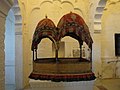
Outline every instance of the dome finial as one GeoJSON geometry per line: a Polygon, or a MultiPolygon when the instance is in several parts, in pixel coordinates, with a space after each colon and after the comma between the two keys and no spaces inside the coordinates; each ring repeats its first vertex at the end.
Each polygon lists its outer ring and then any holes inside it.
{"type": "Polygon", "coordinates": [[[46,13],[45,18],[48,18],[46,13]]]}
{"type": "Polygon", "coordinates": [[[72,13],[72,11],[69,12],[72,13]]]}

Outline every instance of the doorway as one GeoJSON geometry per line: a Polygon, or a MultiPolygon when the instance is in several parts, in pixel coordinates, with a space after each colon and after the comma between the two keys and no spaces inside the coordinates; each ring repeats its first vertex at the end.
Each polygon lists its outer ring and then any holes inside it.
{"type": "Polygon", "coordinates": [[[5,32],[5,42],[4,40],[5,46],[5,90],[15,90],[15,19],[14,14],[11,8],[9,12],[8,11],[8,16],[6,17],[5,32]]]}

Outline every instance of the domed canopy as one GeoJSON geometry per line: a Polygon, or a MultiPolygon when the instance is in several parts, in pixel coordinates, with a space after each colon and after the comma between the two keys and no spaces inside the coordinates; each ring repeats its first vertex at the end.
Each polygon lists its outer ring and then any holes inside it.
{"type": "Polygon", "coordinates": [[[33,37],[32,46],[32,50],[35,49],[37,49],[37,46],[40,42],[42,38],[46,38],[47,37],[51,39],[53,42],[53,38],[55,38],[56,34],[55,36],[56,32],[56,29],[55,31],[56,27],[52,21],[53,20],[51,20],[46,17],[46,18],[40,21],[37,26],[34,33],[33,37]]]}
{"type": "Polygon", "coordinates": [[[93,42],[91,37],[90,34],[88,27],[85,23],[81,16],[78,15],[78,14],[70,12],[70,13],[67,14],[62,17],[59,22],[57,26],[57,28],[55,25],[52,20],[48,19],[47,17],[39,22],[36,28],[33,38],[32,46],[32,50],[37,49],[37,46],[40,42],[42,38],[46,38],[47,37],[55,43],[60,41],[64,36],[70,36],[78,40],[80,44],[82,42],[86,42],[86,44],[90,47],[91,47],[93,42]]]}
{"type": "Polygon", "coordinates": [[[79,41],[85,41],[88,46],[90,47],[91,46],[93,42],[91,37],[90,34],[89,30],[87,26],[82,18],[82,17],[75,13],[70,12],[70,13],[67,14],[62,17],[59,22],[57,27],[59,28],[59,39],[63,38],[64,36],[68,36],[67,35],[72,37],[78,40],[79,41]]]}

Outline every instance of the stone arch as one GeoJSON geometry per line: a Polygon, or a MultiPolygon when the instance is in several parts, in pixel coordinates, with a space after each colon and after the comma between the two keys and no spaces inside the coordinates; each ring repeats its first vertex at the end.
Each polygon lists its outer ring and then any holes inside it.
{"type": "Polygon", "coordinates": [[[97,3],[99,4],[97,5],[94,17],[94,33],[101,33],[101,28],[102,30],[101,25],[101,20],[102,14],[104,10],[106,3],[107,0],[101,0],[97,3]]]}
{"type": "Polygon", "coordinates": [[[72,3],[69,1],[64,1],[62,2],[61,3],[61,4],[68,3],[73,7],[74,7],[73,3],[72,3]]]}
{"type": "MultiPolygon", "coordinates": [[[[15,26],[18,25],[22,25],[22,23],[21,18],[17,17],[16,19],[16,16],[19,16],[20,9],[16,8],[19,7],[18,4],[13,5],[13,3],[17,3],[17,1],[13,2],[12,0],[7,1],[1,0],[0,3],[1,4],[3,5],[0,5],[0,8],[3,10],[0,10],[0,20],[1,18],[0,22],[1,21],[3,25],[0,25],[0,29],[2,26],[2,30],[0,30],[1,31],[3,32],[0,32],[0,36],[2,36],[2,38],[0,38],[1,39],[0,42],[1,43],[0,46],[1,50],[2,50],[4,51],[0,51],[1,55],[0,56],[1,60],[5,61],[3,60],[5,60],[4,55],[5,57],[4,48],[4,40],[5,36],[3,37],[5,29],[4,24],[5,26],[5,22],[7,15],[8,11],[11,9],[16,12],[14,12],[15,19],[19,22],[14,21],[16,22],[15,25],[15,26]],[[16,10],[16,11],[14,10],[15,8],[16,10]]],[[[18,89],[22,89],[23,88],[22,85],[23,81],[21,80],[23,79],[22,76],[23,73],[21,73],[22,71],[21,65],[22,65],[22,63],[20,65],[20,61],[19,64],[17,61],[18,64],[14,66],[18,66],[14,68],[18,68],[16,69],[16,74],[20,76],[16,76],[15,79],[16,77],[16,88],[18,89]],[[21,71],[19,70],[18,69],[21,68],[21,70],[21,71]],[[19,79],[18,81],[18,77],[20,77],[19,79]]],[[[16,31],[15,30],[15,35],[19,35],[18,36],[22,35],[22,29],[21,31],[17,30],[22,28],[22,26],[20,27],[15,27],[16,31]]],[[[1,86],[2,85],[2,88],[0,85],[0,87],[1,90],[4,90],[5,86],[4,88],[5,85],[3,85],[4,84],[5,79],[4,81],[2,78],[2,82],[1,80],[0,83],[1,86]]],[[[20,55],[16,55],[16,58],[22,54],[19,54],[20,53],[23,51],[19,51],[21,52],[17,53],[18,54],[20,55]]],[[[19,44],[17,43],[16,42],[17,46],[20,44],[20,41],[19,44]]],[[[16,41],[19,42],[17,41],[18,39],[18,38],[14,38],[17,39],[16,41]]],[[[0,77],[4,78],[4,76],[2,76],[0,77]]],[[[6,67],[2,67],[0,68],[4,68],[6,67]]],[[[21,62],[22,62],[22,60],[20,60],[21,62]]],[[[3,73],[5,72],[3,71],[2,71],[3,73]]],[[[3,63],[2,65],[4,65],[3,63]]],[[[21,42],[22,44],[22,41],[21,42]]],[[[16,61],[15,62],[16,64],[16,61]]]]}
{"type": "Polygon", "coordinates": [[[74,9],[77,14],[78,14],[79,13],[83,19],[84,15],[81,9],[76,7],[74,9]],[[77,12],[78,10],[78,13],[77,12]]]}
{"type": "Polygon", "coordinates": [[[78,59],[80,56],[80,50],[79,45],[80,47],[79,42],[79,41],[72,37],[68,35],[67,37],[67,35],[65,36],[61,39],[61,42],[66,46],[62,47],[59,48],[65,48],[65,51],[63,51],[65,59],[66,57],[69,58],[67,57],[73,58],[77,57],[78,59]]]}
{"type": "Polygon", "coordinates": [[[53,2],[48,0],[41,2],[40,7],[45,3],[48,3],[53,4],[53,2]]]}
{"type": "Polygon", "coordinates": [[[57,1],[61,2],[61,0],[54,0],[52,1],[57,1]]]}
{"type": "MultiPolygon", "coordinates": [[[[37,51],[39,52],[37,53],[37,59],[33,59],[36,60],[40,58],[53,58],[53,55],[54,57],[56,56],[54,55],[55,53],[53,54],[53,51],[52,50],[53,50],[52,45],[55,46],[55,44],[53,43],[54,41],[51,40],[51,37],[48,36],[44,36],[44,37],[43,36],[39,44],[38,44],[38,50],[37,51]],[[44,54],[43,52],[46,52],[46,54],[44,54]],[[44,47],[44,48],[43,47],[44,47]]],[[[55,48],[55,47],[54,48],[55,48]]],[[[55,49],[54,49],[55,50],[55,49]]],[[[36,58],[36,57],[35,58],[36,58]]]]}
{"type": "Polygon", "coordinates": [[[1,52],[0,56],[0,60],[1,58],[0,63],[0,73],[1,71],[0,76],[0,90],[5,90],[5,84],[4,86],[5,80],[5,75],[4,77],[5,70],[4,72],[5,67],[4,62],[5,62],[5,58],[4,55],[5,57],[4,47],[4,43],[5,35],[4,37],[5,30],[5,26],[4,28],[6,17],[8,12],[12,6],[13,5],[13,1],[11,0],[7,1],[3,0],[0,0],[0,9],[1,7],[0,12],[0,22],[1,20],[0,29],[0,54],[1,52]]]}

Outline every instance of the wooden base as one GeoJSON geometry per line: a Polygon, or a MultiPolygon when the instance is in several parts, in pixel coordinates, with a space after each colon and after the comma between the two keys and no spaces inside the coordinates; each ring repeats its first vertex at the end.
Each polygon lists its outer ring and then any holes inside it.
{"type": "Polygon", "coordinates": [[[59,61],[57,62],[55,62],[55,60],[51,58],[47,58],[49,59],[40,59],[33,61],[33,71],[30,75],[29,78],[34,79],[46,80],[57,81],[81,81],[94,80],[95,78],[94,73],[92,73],[91,68],[91,62],[87,60],[83,60],[80,62],[81,61],[77,58],[59,58],[59,61]]]}

